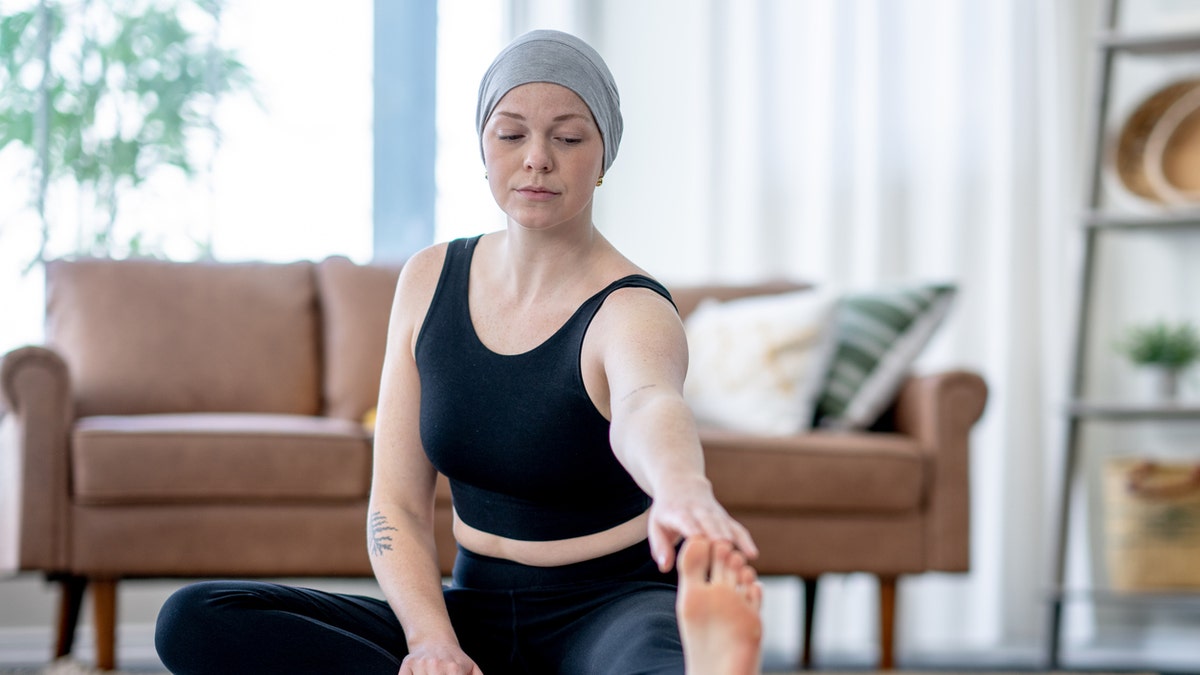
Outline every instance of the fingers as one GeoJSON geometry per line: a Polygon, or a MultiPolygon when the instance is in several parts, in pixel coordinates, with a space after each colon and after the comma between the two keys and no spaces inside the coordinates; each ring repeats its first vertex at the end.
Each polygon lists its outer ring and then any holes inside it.
{"type": "Polygon", "coordinates": [[[694,520],[694,530],[684,534],[691,536],[698,534],[702,534],[715,541],[725,541],[734,542],[734,530],[731,520],[726,513],[708,510],[697,515],[694,520]]]}
{"type": "Polygon", "coordinates": [[[443,647],[430,649],[416,649],[417,653],[411,653],[405,657],[401,664],[398,675],[483,675],[481,669],[464,653],[456,647],[452,649],[443,647]]]}
{"type": "Polygon", "coordinates": [[[702,536],[713,542],[724,541],[730,544],[750,561],[758,557],[759,551],[747,529],[729,516],[723,508],[714,502],[699,508],[684,509],[656,508],[652,510],[648,534],[652,553],[661,571],[669,571],[674,564],[676,545],[683,539],[702,536]]]}
{"type": "Polygon", "coordinates": [[[759,552],[747,529],[722,510],[718,513],[706,512],[695,517],[685,520],[683,525],[679,528],[680,539],[696,536],[703,536],[714,542],[722,541],[728,542],[749,559],[755,559],[759,552]]]}
{"type": "Polygon", "coordinates": [[[726,541],[730,543],[748,559],[752,560],[757,558],[759,551],[747,529],[722,510],[721,513],[714,519],[712,524],[701,528],[698,533],[704,534],[715,541],[726,541]]]}
{"type": "Polygon", "coordinates": [[[747,529],[739,523],[732,521],[732,525],[734,532],[733,542],[738,550],[742,552],[748,560],[753,560],[758,557],[759,551],[747,529]]]}
{"type": "Polygon", "coordinates": [[[428,673],[448,674],[449,673],[462,673],[466,675],[484,675],[477,665],[464,666],[460,666],[453,664],[434,666],[434,670],[430,670],[423,668],[418,670],[402,664],[399,675],[424,675],[428,673]]]}
{"type": "Polygon", "coordinates": [[[665,528],[655,526],[652,521],[649,533],[649,541],[651,553],[655,560],[660,571],[665,573],[671,570],[675,563],[675,546],[681,537],[676,533],[669,534],[665,528]]]}

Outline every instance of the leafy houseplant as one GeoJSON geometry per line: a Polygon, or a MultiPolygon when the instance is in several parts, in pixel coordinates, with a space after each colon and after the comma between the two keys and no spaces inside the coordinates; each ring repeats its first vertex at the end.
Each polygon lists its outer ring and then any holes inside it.
{"type": "Polygon", "coordinates": [[[1116,347],[1135,364],[1153,369],[1158,372],[1159,381],[1158,394],[1164,398],[1173,399],[1178,395],[1178,375],[1200,357],[1200,331],[1190,322],[1171,323],[1165,320],[1131,326],[1116,347]]]}
{"type": "Polygon", "coordinates": [[[220,142],[214,115],[218,100],[229,93],[251,89],[252,81],[244,65],[231,52],[216,46],[222,0],[40,0],[24,11],[0,13],[0,152],[10,145],[23,146],[31,161],[29,206],[36,211],[41,243],[30,266],[52,257],[47,246],[70,230],[69,208],[48,209],[73,197],[77,202],[74,242],[65,253],[96,255],[149,254],[141,229],[120,244],[113,238],[122,199],[157,172],[171,166],[192,179],[220,142]]]}

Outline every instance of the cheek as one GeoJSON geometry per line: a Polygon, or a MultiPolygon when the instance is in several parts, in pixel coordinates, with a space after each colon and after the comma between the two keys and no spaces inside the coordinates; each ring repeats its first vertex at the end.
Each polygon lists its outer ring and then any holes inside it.
{"type": "Polygon", "coordinates": [[[484,163],[487,166],[503,161],[505,154],[505,147],[501,142],[494,138],[486,135],[481,145],[484,163]]]}
{"type": "Polygon", "coordinates": [[[603,150],[595,157],[594,168],[594,175],[599,176],[604,173],[604,161],[603,150]]]}

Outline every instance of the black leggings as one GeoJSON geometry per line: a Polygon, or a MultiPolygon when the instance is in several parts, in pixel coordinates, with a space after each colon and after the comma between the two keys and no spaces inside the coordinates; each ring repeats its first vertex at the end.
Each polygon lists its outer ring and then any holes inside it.
{"type": "MultiPolygon", "coordinates": [[[[586,674],[683,673],[683,656],[675,614],[676,576],[658,572],[646,542],[598,559],[552,568],[533,567],[481,555],[459,548],[451,586],[444,588],[445,601],[460,644],[486,675],[517,673],[571,673],[586,674]]],[[[395,675],[407,651],[402,630],[388,603],[374,598],[332,593],[254,581],[212,581],[189,585],[172,594],[159,613],[155,639],[159,656],[170,671],[178,675],[201,674],[277,673],[366,674],[395,675]]]]}

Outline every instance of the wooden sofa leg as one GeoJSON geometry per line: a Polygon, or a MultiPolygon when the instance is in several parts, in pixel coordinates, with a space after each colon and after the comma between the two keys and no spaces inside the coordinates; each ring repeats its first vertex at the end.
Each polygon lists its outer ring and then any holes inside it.
{"type": "Polygon", "coordinates": [[[880,662],[879,666],[881,670],[891,670],[895,669],[894,651],[895,605],[897,582],[897,576],[879,576],[879,584],[880,604],[879,608],[880,662]]]}
{"type": "Polygon", "coordinates": [[[115,670],[116,664],[115,654],[116,610],[116,579],[92,579],[93,590],[96,651],[96,667],[100,670],[106,671],[115,670]]]}
{"type": "Polygon", "coordinates": [[[84,594],[87,584],[87,578],[72,575],[68,575],[57,579],[60,586],[60,599],[58,615],[55,654],[55,658],[59,658],[69,655],[72,651],[84,594]]]}
{"type": "Polygon", "coordinates": [[[812,669],[812,642],[816,597],[818,581],[818,577],[802,577],[804,592],[804,607],[801,664],[801,669],[812,669]]]}

